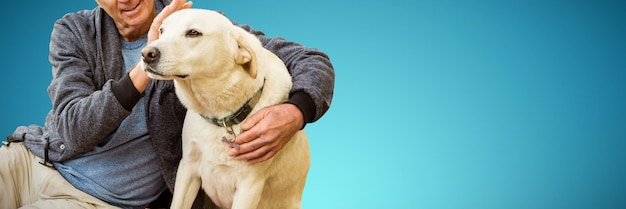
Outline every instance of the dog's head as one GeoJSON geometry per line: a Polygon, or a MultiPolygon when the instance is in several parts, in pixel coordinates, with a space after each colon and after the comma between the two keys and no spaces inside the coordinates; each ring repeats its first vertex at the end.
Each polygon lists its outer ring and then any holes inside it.
{"type": "Polygon", "coordinates": [[[160,28],[159,39],[153,42],[142,50],[142,66],[151,78],[163,80],[182,79],[188,79],[197,76],[221,78],[232,72],[237,71],[248,73],[252,78],[256,78],[257,73],[256,64],[256,54],[249,42],[259,40],[255,38],[251,39],[248,33],[234,24],[223,15],[214,11],[201,9],[185,9],[173,13],[164,20],[160,28]]]}

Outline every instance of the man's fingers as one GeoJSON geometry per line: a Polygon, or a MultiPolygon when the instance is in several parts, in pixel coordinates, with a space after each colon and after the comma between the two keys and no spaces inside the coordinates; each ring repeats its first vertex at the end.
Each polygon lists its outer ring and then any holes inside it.
{"type": "Polygon", "coordinates": [[[182,9],[187,9],[191,7],[193,3],[194,2],[188,1],[190,2],[185,2],[184,0],[176,1],[177,0],[173,1],[167,6],[170,7],[171,12],[173,12],[182,9]]]}
{"type": "Polygon", "coordinates": [[[236,136],[234,143],[242,145],[248,143],[252,141],[260,136],[260,133],[257,131],[260,129],[252,129],[243,132],[236,136]]]}
{"type": "Polygon", "coordinates": [[[247,118],[246,119],[241,125],[242,130],[245,131],[249,130],[256,125],[263,119],[267,116],[267,108],[262,108],[262,109],[255,113],[254,113],[247,118]]]}
{"type": "Polygon", "coordinates": [[[257,134],[250,131],[248,132],[245,132],[237,136],[237,138],[232,142],[239,145],[239,150],[231,149],[228,154],[231,156],[234,156],[239,155],[243,153],[247,153],[255,150],[263,146],[268,143],[259,138],[257,134]]]}
{"type": "Polygon", "coordinates": [[[186,2],[183,0],[174,0],[173,2],[163,8],[163,10],[154,18],[149,31],[148,38],[148,43],[149,43],[159,38],[159,28],[164,20],[164,19],[170,15],[174,12],[183,9],[187,9],[192,7],[193,3],[194,2],[186,2]]]}
{"type": "Polygon", "coordinates": [[[248,153],[242,154],[236,157],[237,160],[247,160],[249,164],[253,164],[264,161],[272,157],[273,157],[276,152],[272,150],[270,146],[263,146],[248,153]]]}

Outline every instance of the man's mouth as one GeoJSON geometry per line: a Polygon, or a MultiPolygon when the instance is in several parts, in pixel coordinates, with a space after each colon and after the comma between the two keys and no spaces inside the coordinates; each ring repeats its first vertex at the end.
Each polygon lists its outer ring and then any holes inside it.
{"type": "Polygon", "coordinates": [[[138,1],[136,5],[132,8],[128,9],[122,9],[121,11],[124,13],[128,13],[132,12],[138,8],[142,1],[138,1]]]}

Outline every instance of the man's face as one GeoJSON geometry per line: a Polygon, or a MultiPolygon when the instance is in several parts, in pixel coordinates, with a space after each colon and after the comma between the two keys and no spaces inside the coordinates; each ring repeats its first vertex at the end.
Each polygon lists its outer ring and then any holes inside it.
{"type": "Polygon", "coordinates": [[[113,18],[120,33],[125,40],[130,41],[136,40],[148,31],[153,19],[156,15],[155,0],[96,0],[100,7],[104,9],[107,14],[113,18]]]}

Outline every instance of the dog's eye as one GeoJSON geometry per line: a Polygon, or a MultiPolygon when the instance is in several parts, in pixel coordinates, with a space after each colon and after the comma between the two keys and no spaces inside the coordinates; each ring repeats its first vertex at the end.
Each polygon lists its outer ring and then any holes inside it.
{"type": "Polygon", "coordinates": [[[188,30],[186,34],[186,37],[192,37],[190,38],[197,37],[198,37],[202,35],[203,34],[195,30],[191,29],[192,30],[188,30]]]}
{"type": "Polygon", "coordinates": [[[159,34],[163,34],[163,30],[164,32],[163,28],[159,28],[159,34]]]}

